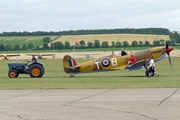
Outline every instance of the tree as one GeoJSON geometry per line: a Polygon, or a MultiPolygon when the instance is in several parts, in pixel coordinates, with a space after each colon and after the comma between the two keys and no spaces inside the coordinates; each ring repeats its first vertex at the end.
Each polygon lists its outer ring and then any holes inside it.
{"type": "Polygon", "coordinates": [[[50,37],[45,37],[41,40],[45,43],[45,42],[49,43],[50,41],[50,37]]]}
{"type": "Polygon", "coordinates": [[[70,44],[67,40],[65,43],[65,48],[68,49],[70,48],[70,44]]]}
{"type": "Polygon", "coordinates": [[[6,50],[5,49],[5,48],[3,44],[0,44],[0,51],[6,50]]]}
{"type": "Polygon", "coordinates": [[[156,40],[154,40],[153,43],[154,46],[160,46],[160,41],[156,40]]]}
{"type": "Polygon", "coordinates": [[[39,50],[39,46],[34,47],[38,50],[39,50]]]}
{"type": "Polygon", "coordinates": [[[173,31],[172,33],[171,31],[169,35],[171,40],[177,42],[175,43],[180,43],[180,36],[178,32],[177,31],[173,31]]]}
{"type": "Polygon", "coordinates": [[[124,47],[128,47],[129,45],[130,44],[126,41],[123,41],[123,45],[124,47]]]}
{"type": "Polygon", "coordinates": [[[30,42],[27,47],[29,48],[27,49],[32,49],[34,47],[32,42],[30,42]]]}
{"type": "Polygon", "coordinates": [[[107,48],[108,46],[108,42],[107,41],[103,41],[101,44],[101,45],[103,48],[107,48]]]}
{"type": "Polygon", "coordinates": [[[113,47],[115,46],[115,42],[113,40],[111,43],[112,48],[113,47]]]}
{"type": "Polygon", "coordinates": [[[55,48],[58,49],[63,49],[64,48],[64,44],[62,42],[58,41],[59,42],[55,42],[55,48]]]}
{"type": "Polygon", "coordinates": [[[88,42],[88,48],[92,48],[93,46],[93,42],[88,42]]]}
{"type": "Polygon", "coordinates": [[[116,42],[115,46],[117,47],[121,47],[121,42],[117,41],[119,42],[116,42]]]}
{"type": "Polygon", "coordinates": [[[27,50],[27,47],[24,42],[22,46],[23,50],[27,50]]]}
{"type": "Polygon", "coordinates": [[[160,45],[164,45],[164,41],[166,41],[164,39],[160,39],[160,45]]]}
{"type": "Polygon", "coordinates": [[[14,49],[17,50],[19,50],[20,47],[17,43],[15,46],[14,44],[14,49]]]}
{"type": "Polygon", "coordinates": [[[133,42],[132,40],[132,45],[133,47],[137,47],[138,45],[137,41],[135,39],[133,42]]]}
{"type": "Polygon", "coordinates": [[[5,46],[5,50],[12,50],[12,45],[10,44],[6,45],[5,46]]]}
{"type": "Polygon", "coordinates": [[[171,40],[168,40],[168,45],[175,45],[175,42],[171,40]]]}
{"type": "Polygon", "coordinates": [[[44,48],[45,50],[49,49],[48,43],[46,42],[44,42],[43,46],[43,50],[44,48]]]}
{"type": "Polygon", "coordinates": [[[94,43],[94,48],[99,48],[100,47],[100,43],[99,40],[95,40],[94,43]]]}
{"type": "Polygon", "coordinates": [[[141,41],[139,41],[139,46],[142,47],[143,46],[143,42],[141,41]]]}
{"type": "Polygon", "coordinates": [[[145,42],[145,46],[149,46],[150,44],[150,42],[146,40],[145,42]]]}
{"type": "Polygon", "coordinates": [[[85,47],[85,42],[86,41],[82,40],[79,42],[81,45],[81,47],[85,47]]]}

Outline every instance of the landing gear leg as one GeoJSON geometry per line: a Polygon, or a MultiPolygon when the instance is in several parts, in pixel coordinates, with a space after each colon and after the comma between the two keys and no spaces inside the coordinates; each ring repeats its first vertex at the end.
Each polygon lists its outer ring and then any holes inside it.
{"type": "Polygon", "coordinates": [[[147,76],[149,76],[149,70],[147,66],[145,64],[144,67],[146,69],[145,74],[147,76]]]}
{"type": "Polygon", "coordinates": [[[144,64],[144,68],[147,70],[145,71],[149,71],[148,67],[145,65],[144,64]]]}

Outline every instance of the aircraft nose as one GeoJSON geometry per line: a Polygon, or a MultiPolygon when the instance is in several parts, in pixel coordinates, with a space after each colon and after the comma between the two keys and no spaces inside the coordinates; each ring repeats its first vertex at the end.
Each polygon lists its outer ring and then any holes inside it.
{"type": "Polygon", "coordinates": [[[168,47],[170,48],[166,49],[166,53],[168,53],[172,51],[173,49],[173,47],[168,47]]]}

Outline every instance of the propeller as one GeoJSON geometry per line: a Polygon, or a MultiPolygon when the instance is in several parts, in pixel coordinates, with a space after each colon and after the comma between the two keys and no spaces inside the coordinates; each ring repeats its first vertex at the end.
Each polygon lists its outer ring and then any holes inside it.
{"type": "Polygon", "coordinates": [[[169,47],[168,42],[167,40],[165,43],[166,53],[167,53],[170,65],[172,68],[171,60],[169,52],[170,52],[174,49],[171,47],[169,47]]]}

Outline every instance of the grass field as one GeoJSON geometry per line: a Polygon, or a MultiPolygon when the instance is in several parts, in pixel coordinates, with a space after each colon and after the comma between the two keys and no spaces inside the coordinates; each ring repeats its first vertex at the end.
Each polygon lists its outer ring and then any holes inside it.
{"type": "MultiPolygon", "coordinates": [[[[71,78],[65,73],[64,72],[61,59],[51,60],[40,60],[38,61],[43,63],[45,68],[45,73],[43,77],[41,78],[32,78],[28,75],[22,74],[20,74],[18,78],[9,78],[8,75],[8,68],[7,61],[0,61],[0,68],[1,66],[0,75],[0,88],[1,90],[8,89],[42,89],[101,89],[130,88],[179,88],[180,86],[180,61],[179,63],[180,58],[175,58],[170,59],[172,60],[173,68],[170,68],[170,66],[167,58],[164,59],[156,63],[156,70],[160,75],[159,79],[158,77],[147,78],[145,75],[145,69],[137,70],[133,71],[125,70],[120,70],[108,72],[91,73],[83,74],[79,74],[77,75],[73,78],[71,78]]],[[[88,60],[81,59],[77,59],[76,61],[81,63],[86,61],[88,60]]]]}

